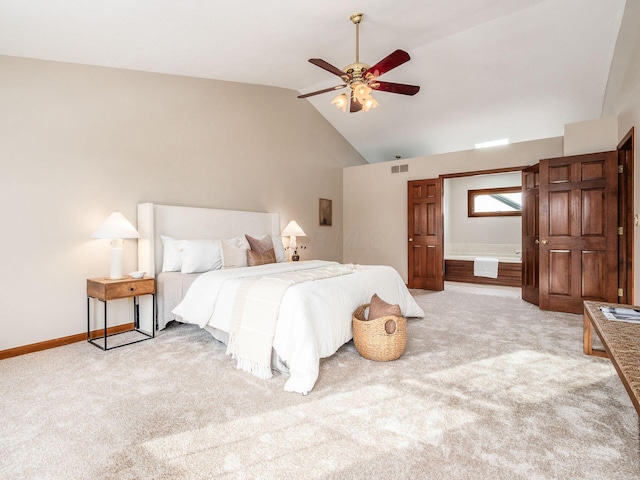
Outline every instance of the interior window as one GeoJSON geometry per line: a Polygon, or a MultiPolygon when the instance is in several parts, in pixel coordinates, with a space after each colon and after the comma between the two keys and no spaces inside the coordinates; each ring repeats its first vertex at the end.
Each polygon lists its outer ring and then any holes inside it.
{"type": "Polygon", "coordinates": [[[522,198],[520,185],[513,187],[492,188],[486,189],[468,190],[468,217],[474,217],[499,216],[520,216],[522,213],[522,198]]]}

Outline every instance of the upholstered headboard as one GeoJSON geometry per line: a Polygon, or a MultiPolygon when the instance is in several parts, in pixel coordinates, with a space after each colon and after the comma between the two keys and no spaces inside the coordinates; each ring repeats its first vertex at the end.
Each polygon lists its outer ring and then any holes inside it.
{"type": "Polygon", "coordinates": [[[280,236],[280,223],[279,214],[194,207],[158,205],[151,203],[143,203],[138,205],[138,230],[141,236],[138,241],[138,270],[145,271],[150,276],[154,276],[161,272],[163,255],[160,234],[178,239],[217,239],[237,237],[246,234],[256,236],[268,233],[275,237],[280,236]]]}

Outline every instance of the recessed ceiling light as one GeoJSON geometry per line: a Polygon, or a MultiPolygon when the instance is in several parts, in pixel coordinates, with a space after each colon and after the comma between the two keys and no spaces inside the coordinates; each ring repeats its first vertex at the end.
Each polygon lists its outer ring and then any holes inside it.
{"type": "Polygon", "coordinates": [[[505,145],[509,144],[508,138],[504,138],[504,139],[489,141],[475,144],[475,148],[479,149],[482,148],[492,147],[496,146],[505,145]]]}

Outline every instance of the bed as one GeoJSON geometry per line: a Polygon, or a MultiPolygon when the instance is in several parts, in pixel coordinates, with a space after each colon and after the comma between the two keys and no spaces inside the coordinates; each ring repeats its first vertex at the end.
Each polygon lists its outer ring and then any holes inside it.
{"type": "MultiPolygon", "coordinates": [[[[257,335],[252,329],[244,324],[252,311],[273,311],[272,341],[269,345],[270,368],[289,374],[284,390],[306,394],[312,390],[318,377],[320,360],[333,354],[352,338],[351,315],[358,306],[369,302],[374,292],[390,303],[398,303],[405,317],[423,317],[424,313],[410,294],[401,278],[393,268],[385,266],[342,265],[335,262],[315,260],[295,262],[284,262],[279,214],[189,207],[167,206],[146,203],[138,205],[138,227],[141,237],[138,242],[138,269],[158,278],[156,327],[161,330],[172,320],[199,325],[228,346],[227,353],[236,346],[236,336],[240,337],[243,329],[257,335]],[[163,272],[165,239],[237,239],[247,235],[257,238],[271,237],[279,262],[234,268],[219,268],[203,273],[163,272]],[[268,289],[280,302],[259,297],[268,289]],[[240,298],[249,303],[240,304],[240,298]]],[[[143,304],[141,298],[141,313],[151,311],[151,303],[143,304]]],[[[255,366],[248,368],[242,368],[267,379],[270,374],[256,374],[255,366]]],[[[238,364],[240,368],[242,358],[239,354],[238,364]]]]}

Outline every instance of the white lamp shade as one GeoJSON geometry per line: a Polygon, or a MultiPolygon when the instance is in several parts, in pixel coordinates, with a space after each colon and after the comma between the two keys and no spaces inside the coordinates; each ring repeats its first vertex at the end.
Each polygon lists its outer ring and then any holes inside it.
{"type": "Polygon", "coordinates": [[[282,236],[306,236],[306,235],[299,225],[295,221],[291,220],[282,232],[282,236]]]}
{"type": "Polygon", "coordinates": [[[91,238],[121,239],[130,238],[140,238],[140,234],[136,229],[121,213],[116,211],[111,214],[91,236],[91,238]]]}

